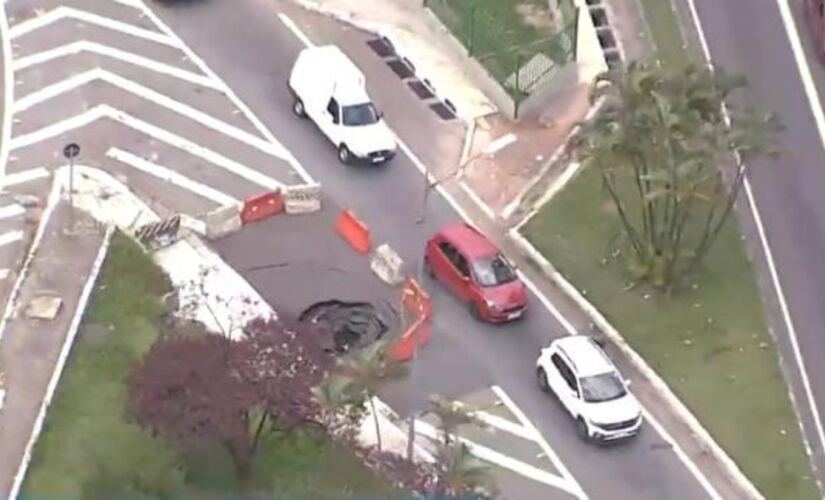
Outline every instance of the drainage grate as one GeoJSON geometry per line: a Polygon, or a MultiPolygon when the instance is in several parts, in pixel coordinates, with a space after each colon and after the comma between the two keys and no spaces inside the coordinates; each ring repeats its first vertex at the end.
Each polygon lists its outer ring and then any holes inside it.
{"type": "Polygon", "coordinates": [[[622,66],[622,62],[620,53],[614,49],[603,51],[606,62],[609,68],[614,69],[618,68],[622,66]]]}
{"type": "Polygon", "coordinates": [[[612,30],[608,27],[597,29],[597,34],[601,47],[606,50],[614,48],[617,46],[615,37],[612,30]]]}
{"type": "Polygon", "coordinates": [[[398,59],[394,59],[387,62],[387,64],[397,76],[403,80],[414,76],[414,70],[409,64],[406,60],[398,59]]]}
{"type": "Polygon", "coordinates": [[[607,13],[605,9],[600,7],[592,7],[589,11],[594,24],[596,28],[608,27],[609,23],[607,13]]]}
{"type": "Polygon", "coordinates": [[[441,102],[430,104],[430,108],[444,121],[455,119],[456,115],[447,105],[441,102]]]}
{"type": "Polygon", "coordinates": [[[385,37],[381,37],[372,39],[366,42],[369,47],[380,57],[383,58],[394,57],[396,54],[394,47],[390,41],[385,37]]]}
{"type": "Polygon", "coordinates": [[[418,98],[424,100],[429,99],[435,96],[435,95],[425,83],[420,80],[416,80],[408,81],[407,83],[409,87],[415,94],[418,98]]]}

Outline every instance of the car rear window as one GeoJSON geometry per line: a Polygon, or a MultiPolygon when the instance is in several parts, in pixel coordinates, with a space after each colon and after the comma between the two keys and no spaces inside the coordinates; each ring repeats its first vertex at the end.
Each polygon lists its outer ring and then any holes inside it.
{"type": "Polygon", "coordinates": [[[473,268],[473,272],[479,285],[483,287],[493,287],[508,283],[516,280],[517,276],[515,270],[503,256],[499,254],[492,258],[476,260],[472,264],[473,268]]]}

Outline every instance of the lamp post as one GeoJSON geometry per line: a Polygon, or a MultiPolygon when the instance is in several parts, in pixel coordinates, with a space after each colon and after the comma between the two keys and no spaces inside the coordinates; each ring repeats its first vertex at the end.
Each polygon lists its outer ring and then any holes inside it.
{"type": "Polygon", "coordinates": [[[73,180],[74,160],[79,154],[81,150],[80,146],[76,143],[70,143],[63,147],[63,155],[69,162],[69,200],[71,208],[74,209],[73,198],[73,180]]]}

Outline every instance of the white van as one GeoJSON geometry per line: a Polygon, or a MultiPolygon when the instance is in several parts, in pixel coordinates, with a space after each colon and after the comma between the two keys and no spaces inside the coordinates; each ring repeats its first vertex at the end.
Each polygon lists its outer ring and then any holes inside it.
{"type": "Polygon", "coordinates": [[[364,75],[357,67],[336,45],[305,48],[301,51],[292,69],[288,85],[294,97],[293,111],[297,116],[311,118],[337,149],[339,161],[346,164],[359,160],[375,163],[385,162],[395,155],[396,143],[392,133],[371,101],[367,92],[364,75]]]}

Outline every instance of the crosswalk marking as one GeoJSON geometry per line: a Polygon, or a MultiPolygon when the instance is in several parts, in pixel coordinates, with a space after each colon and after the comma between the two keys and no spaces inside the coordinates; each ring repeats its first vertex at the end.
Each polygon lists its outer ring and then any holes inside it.
{"type": "Polygon", "coordinates": [[[8,245],[16,242],[22,240],[24,236],[24,232],[21,230],[16,230],[0,234],[0,247],[8,245]]]}
{"type": "Polygon", "coordinates": [[[24,207],[16,203],[0,207],[0,220],[19,216],[24,215],[26,211],[24,207]]]}
{"type": "Polygon", "coordinates": [[[43,167],[39,167],[30,169],[5,175],[0,181],[0,185],[2,188],[6,188],[39,179],[46,178],[50,175],[48,170],[43,167]]]}

